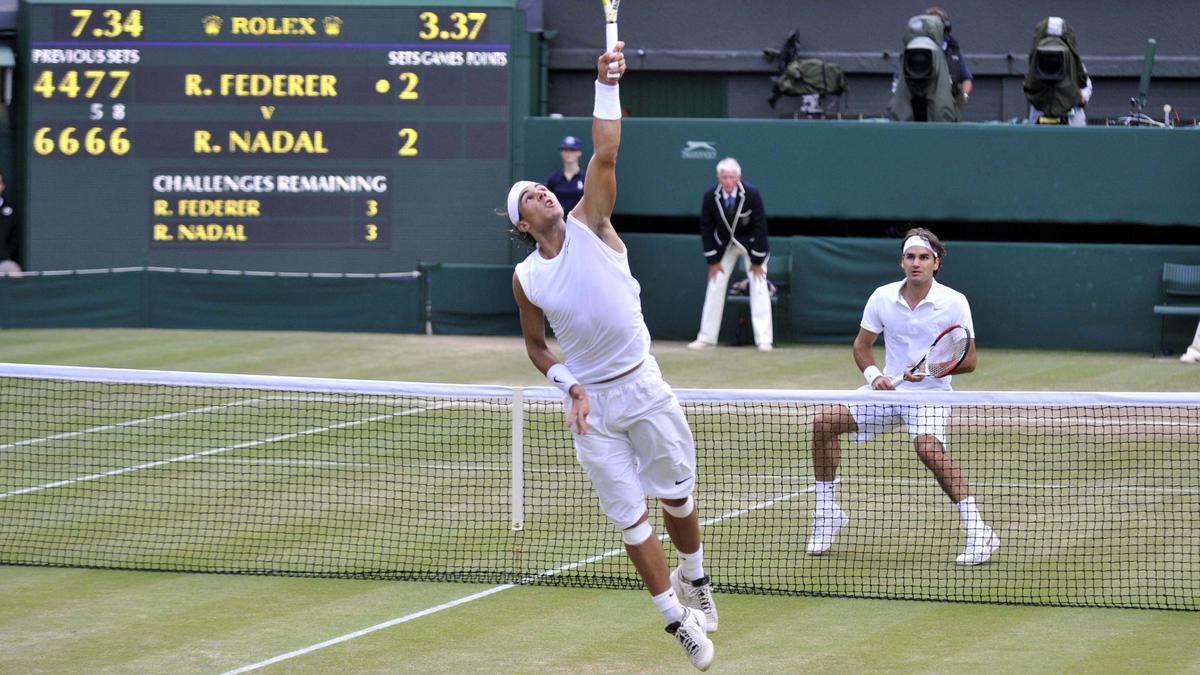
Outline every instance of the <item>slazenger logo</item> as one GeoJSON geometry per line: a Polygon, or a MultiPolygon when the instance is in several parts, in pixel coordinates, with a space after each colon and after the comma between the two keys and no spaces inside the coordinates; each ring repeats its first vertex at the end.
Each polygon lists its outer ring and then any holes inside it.
{"type": "Polygon", "coordinates": [[[711,160],[717,158],[717,151],[712,143],[704,141],[686,141],[686,145],[681,152],[682,159],[694,159],[711,160]]]}

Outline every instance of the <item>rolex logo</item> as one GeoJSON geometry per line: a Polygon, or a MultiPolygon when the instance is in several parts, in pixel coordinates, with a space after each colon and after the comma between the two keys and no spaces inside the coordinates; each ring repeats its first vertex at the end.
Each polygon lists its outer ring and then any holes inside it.
{"type": "Polygon", "coordinates": [[[324,28],[325,34],[329,36],[337,36],[341,34],[342,24],[343,22],[341,18],[336,16],[325,16],[322,21],[324,28]]]}
{"type": "Polygon", "coordinates": [[[221,17],[214,15],[207,15],[201,19],[203,26],[204,32],[206,35],[215,36],[220,34],[221,28],[223,21],[221,17]]]}

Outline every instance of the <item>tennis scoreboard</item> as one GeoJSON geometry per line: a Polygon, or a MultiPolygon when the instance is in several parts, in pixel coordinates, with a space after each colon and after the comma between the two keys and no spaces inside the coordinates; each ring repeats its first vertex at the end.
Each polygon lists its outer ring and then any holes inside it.
{"type": "Polygon", "coordinates": [[[529,44],[514,1],[313,3],[263,4],[90,4],[35,0],[21,5],[23,205],[27,261],[32,269],[70,269],[145,265],[277,271],[378,272],[413,269],[417,261],[508,262],[503,222],[495,216],[510,180],[515,119],[529,113],[513,106],[528,85],[529,44]]]}

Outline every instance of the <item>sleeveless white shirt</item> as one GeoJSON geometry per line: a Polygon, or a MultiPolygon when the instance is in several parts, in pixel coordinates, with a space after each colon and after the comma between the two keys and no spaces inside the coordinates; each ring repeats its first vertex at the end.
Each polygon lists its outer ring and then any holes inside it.
{"type": "Polygon", "coordinates": [[[566,236],[561,250],[555,258],[546,259],[536,250],[516,266],[516,276],[527,298],[544,312],[564,353],[565,365],[584,384],[600,382],[624,373],[645,360],[649,353],[650,337],[643,318],[640,300],[640,285],[631,274],[627,252],[619,253],[603,242],[595,233],[569,214],[566,219],[566,236]]]}

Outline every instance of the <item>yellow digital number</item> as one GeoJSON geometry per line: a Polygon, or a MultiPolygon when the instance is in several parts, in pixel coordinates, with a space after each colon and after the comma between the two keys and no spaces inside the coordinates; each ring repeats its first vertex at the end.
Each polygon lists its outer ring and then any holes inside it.
{"type": "Polygon", "coordinates": [[[403,89],[398,96],[400,100],[415,100],[419,99],[419,94],[417,90],[419,83],[419,77],[416,73],[410,72],[403,72],[398,77],[403,85],[403,89]]]}
{"type": "Polygon", "coordinates": [[[369,217],[373,217],[379,214],[378,201],[372,199],[366,201],[366,209],[365,214],[369,217]]]}
{"type": "Polygon", "coordinates": [[[397,154],[402,157],[411,157],[418,156],[419,152],[416,146],[418,138],[418,133],[415,129],[409,128],[404,128],[399,130],[398,134],[402,141],[402,144],[397,154]]]}
{"type": "Polygon", "coordinates": [[[372,223],[365,224],[365,232],[364,239],[367,241],[374,241],[378,239],[378,226],[372,223]]]}
{"type": "MultiPolygon", "coordinates": [[[[90,37],[105,38],[114,38],[124,36],[138,38],[143,34],[142,15],[141,10],[133,9],[124,14],[119,9],[104,9],[100,15],[100,20],[90,33],[90,37]]],[[[85,36],[85,31],[95,12],[90,9],[79,8],[70,10],[69,15],[77,21],[71,31],[71,36],[76,38],[85,36]]]]}
{"type": "Polygon", "coordinates": [[[110,92],[110,98],[117,98],[120,94],[130,76],[130,71],[109,71],[108,75],[115,80],[112,88],[110,92]]]}
{"type": "Polygon", "coordinates": [[[472,40],[476,39],[486,19],[487,15],[485,12],[467,12],[467,19],[469,21],[474,22],[466,39],[472,40]]]}
{"type": "Polygon", "coordinates": [[[77,71],[68,71],[64,73],[57,87],[57,91],[63,94],[69,98],[76,98],[80,90],[77,71]]]}
{"type": "Polygon", "coordinates": [[[88,9],[72,9],[70,12],[70,16],[79,20],[71,32],[71,37],[79,37],[81,36],[86,25],[92,14],[92,10],[88,9]]]}
{"type": "Polygon", "coordinates": [[[460,12],[452,12],[449,16],[451,22],[454,26],[454,31],[447,35],[448,39],[461,40],[467,37],[469,33],[466,14],[460,12]]]}
{"type": "Polygon", "coordinates": [[[448,22],[453,29],[441,29],[438,15],[433,12],[425,11],[418,16],[423,28],[418,34],[418,38],[425,40],[441,39],[446,40],[476,40],[487,18],[486,12],[453,12],[448,15],[448,22]]]}
{"type": "Polygon", "coordinates": [[[38,75],[32,88],[35,93],[40,94],[45,98],[51,98],[55,92],[53,73],[50,71],[44,71],[38,75]]]}
{"type": "Polygon", "coordinates": [[[419,38],[425,40],[431,40],[439,37],[438,22],[438,18],[435,13],[426,11],[419,14],[419,19],[424,26],[424,30],[417,34],[419,38]]]}
{"type": "Polygon", "coordinates": [[[131,150],[131,141],[123,135],[128,131],[125,127],[118,127],[109,132],[102,128],[96,127],[84,131],[82,141],[77,137],[78,128],[69,125],[56,133],[52,127],[42,127],[37,130],[32,139],[33,151],[40,155],[49,155],[56,152],[65,156],[74,156],[82,150],[87,155],[98,156],[108,152],[117,156],[123,156],[131,150]]]}
{"type": "Polygon", "coordinates": [[[140,38],[143,32],[142,19],[142,11],[136,9],[130,11],[122,25],[124,32],[134,38],[140,38]]]}
{"type": "Polygon", "coordinates": [[[105,79],[109,77],[112,81],[108,96],[115,99],[119,96],[130,76],[130,71],[125,70],[117,71],[86,70],[82,72],[82,77],[85,81],[86,88],[80,84],[80,72],[72,70],[63,72],[56,82],[54,71],[44,71],[35,78],[32,90],[44,98],[53,98],[57,93],[72,99],[82,96],[87,99],[96,97],[105,79]]]}
{"type": "Polygon", "coordinates": [[[83,72],[84,77],[91,82],[84,95],[85,98],[92,98],[95,94],[105,76],[104,71],[89,70],[83,72]]]}
{"type": "Polygon", "coordinates": [[[58,136],[57,146],[60,153],[69,156],[73,156],[78,152],[80,145],[79,141],[73,136],[77,128],[73,127],[65,127],[58,136]]]}

